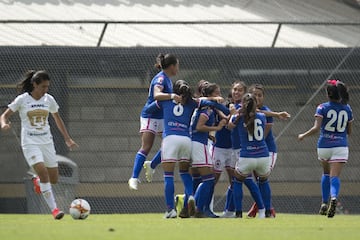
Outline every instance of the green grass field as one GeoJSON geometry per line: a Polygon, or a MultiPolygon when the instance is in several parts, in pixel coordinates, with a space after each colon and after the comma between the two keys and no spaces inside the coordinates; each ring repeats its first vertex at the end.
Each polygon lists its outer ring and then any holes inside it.
{"type": "Polygon", "coordinates": [[[99,240],[116,239],[120,240],[127,239],[133,239],[152,240],[169,239],[173,240],[180,239],[217,239],[221,240],[226,239],[252,239],[256,240],[271,239],[275,240],[312,239],[320,240],[325,239],[360,239],[360,215],[337,215],[331,219],[318,215],[312,215],[278,214],[275,219],[181,219],[163,219],[161,214],[91,214],[87,220],[74,220],[67,214],[61,221],[54,221],[50,215],[8,214],[0,214],[0,239],[6,240],[25,239],[48,239],[55,240],[60,239],[64,240],[69,239],[95,239],[99,240]]]}

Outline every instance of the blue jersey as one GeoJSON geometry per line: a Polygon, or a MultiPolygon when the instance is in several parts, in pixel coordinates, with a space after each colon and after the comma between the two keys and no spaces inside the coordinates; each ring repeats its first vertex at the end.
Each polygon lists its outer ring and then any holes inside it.
{"type": "Polygon", "coordinates": [[[197,131],[196,128],[199,119],[201,115],[205,116],[208,119],[206,123],[206,126],[213,126],[215,122],[214,110],[209,107],[205,107],[207,108],[200,108],[195,111],[192,117],[191,126],[191,137],[192,141],[200,142],[201,143],[205,145],[209,144],[208,143],[208,140],[209,132],[205,132],[197,131]]]}
{"type": "MultiPolygon", "coordinates": [[[[277,147],[275,141],[275,137],[274,139],[272,128],[271,128],[266,137],[265,140],[266,143],[269,151],[270,152],[276,153],[277,151],[277,147]]],[[[273,121],[273,117],[266,117],[266,124],[269,125],[273,125],[274,119],[273,121]]],[[[259,109],[262,110],[269,112],[271,111],[269,107],[265,106],[263,106],[259,109]]]]}
{"type": "Polygon", "coordinates": [[[269,152],[265,140],[264,135],[264,131],[266,122],[266,118],[264,114],[260,113],[256,113],[254,128],[254,134],[249,134],[247,129],[244,125],[244,116],[240,117],[238,124],[239,128],[239,133],[241,141],[241,146],[240,157],[248,157],[252,158],[265,157],[269,156],[269,152]]]}
{"type": "Polygon", "coordinates": [[[222,105],[218,103],[212,101],[204,100],[200,100],[198,104],[197,102],[192,100],[184,105],[176,103],[176,101],[172,100],[167,100],[163,101],[156,101],[151,104],[147,106],[146,112],[149,113],[155,112],[161,109],[164,114],[164,128],[163,137],[170,135],[177,135],[186,136],[190,137],[190,125],[191,117],[195,109],[199,107],[210,106],[215,107],[221,110],[226,112],[227,109],[222,105]]]}
{"type": "MultiPolygon", "coordinates": [[[[225,125],[221,130],[217,131],[216,130],[215,137],[216,140],[214,146],[220,148],[232,148],[231,137],[231,132],[225,125]]],[[[215,113],[215,121],[217,125],[220,121],[221,120],[219,115],[215,113]]]]}
{"type": "Polygon", "coordinates": [[[322,118],[321,130],[320,131],[320,136],[318,140],[318,148],[322,148],[343,147],[348,146],[347,137],[347,130],[348,122],[352,121],[353,119],[352,111],[350,106],[335,102],[327,102],[319,105],[316,110],[315,116],[318,116],[322,118]]]}
{"type": "MultiPolygon", "coordinates": [[[[235,128],[231,130],[231,138],[232,148],[235,149],[240,149],[241,147],[241,145],[238,126],[237,124],[235,128]]],[[[241,104],[234,104],[235,109],[237,109],[237,110],[241,108],[241,104]]]]}
{"type": "Polygon", "coordinates": [[[147,106],[153,102],[154,102],[154,88],[155,86],[159,86],[162,90],[163,93],[172,93],[173,86],[170,78],[162,71],[161,71],[153,78],[150,84],[148,97],[145,105],[141,113],[141,117],[146,118],[163,119],[163,112],[161,111],[156,111],[150,114],[151,113],[146,113],[147,106]]]}

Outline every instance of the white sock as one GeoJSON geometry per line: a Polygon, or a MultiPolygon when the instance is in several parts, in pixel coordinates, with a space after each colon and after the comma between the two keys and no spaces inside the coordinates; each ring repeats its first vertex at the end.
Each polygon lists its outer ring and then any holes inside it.
{"type": "Polygon", "coordinates": [[[261,218],[265,218],[265,208],[261,209],[258,210],[259,216],[257,217],[261,218]]]}
{"type": "Polygon", "coordinates": [[[40,181],[40,188],[43,196],[47,204],[51,210],[52,211],[57,207],[52,189],[50,182],[45,183],[41,183],[40,181]]]}

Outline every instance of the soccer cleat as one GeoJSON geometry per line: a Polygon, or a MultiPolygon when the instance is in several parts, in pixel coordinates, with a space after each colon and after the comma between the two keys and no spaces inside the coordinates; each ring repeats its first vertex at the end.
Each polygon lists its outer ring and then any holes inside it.
{"type": "Polygon", "coordinates": [[[265,218],[274,218],[272,214],[271,210],[265,210],[265,218]]]}
{"type": "Polygon", "coordinates": [[[334,217],[334,216],[336,212],[337,201],[336,198],[332,198],[330,202],[330,203],[327,213],[328,218],[330,218],[334,217]]]}
{"type": "Polygon", "coordinates": [[[247,214],[247,217],[250,218],[255,218],[258,211],[258,208],[256,203],[253,203],[253,204],[247,214]]]}
{"type": "Polygon", "coordinates": [[[64,212],[59,210],[60,209],[56,208],[52,211],[52,214],[55,220],[59,220],[63,218],[64,214],[64,212]]]}
{"type": "Polygon", "coordinates": [[[155,169],[152,169],[151,166],[151,161],[145,161],[143,165],[144,169],[146,170],[145,173],[146,178],[147,182],[152,182],[152,178],[155,171],[155,169]]]}
{"type": "Polygon", "coordinates": [[[325,215],[326,217],[328,209],[328,205],[326,203],[322,203],[320,208],[319,213],[321,215],[325,215]]]}
{"type": "Polygon", "coordinates": [[[177,212],[173,209],[170,210],[166,212],[165,213],[164,218],[167,219],[172,218],[176,218],[177,216],[177,212]]]}
{"type": "Polygon", "coordinates": [[[129,188],[132,190],[138,190],[138,186],[139,180],[136,178],[130,178],[128,181],[129,188]]]}
{"type": "Polygon", "coordinates": [[[235,218],[242,218],[242,211],[236,211],[235,214],[235,218]]]}
{"type": "Polygon", "coordinates": [[[184,205],[184,202],[185,194],[179,194],[175,195],[175,207],[176,211],[180,213],[184,205]]]}
{"type": "Polygon", "coordinates": [[[269,217],[271,217],[270,212],[270,210],[268,210],[266,211],[264,207],[263,209],[259,209],[258,212],[259,213],[258,218],[262,218],[260,219],[265,218],[266,218],[268,214],[269,217]]]}
{"type": "Polygon", "coordinates": [[[209,218],[217,218],[221,217],[219,216],[210,210],[208,210],[204,212],[205,216],[207,216],[209,218]]]}
{"type": "Polygon", "coordinates": [[[270,211],[272,217],[275,218],[276,216],[276,212],[274,208],[271,208],[270,211]]]}
{"type": "Polygon", "coordinates": [[[203,212],[195,211],[194,216],[194,218],[206,218],[207,217],[203,212]]]}
{"type": "Polygon", "coordinates": [[[187,208],[183,207],[180,212],[179,215],[180,218],[190,218],[189,212],[187,208]]]}
{"type": "Polygon", "coordinates": [[[35,193],[40,194],[41,194],[40,183],[40,178],[38,176],[34,176],[33,175],[32,180],[34,187],[33,186],[35,193]]]}
{"type": "Polygon", "coordinates": [[[194,216],[195,214],[195,210],[196,206],[195,208],[196,203],[195,202],[195,198],[192,196],[190,196],[188,200],[188,210],[189,216],[194,216]]]}
{"type": "Polygon", "coordinates": [[[224,218],[235,218],[235,212],[231,211],[226,211],[228,210],[224,211],[222,215],[219,217],[224,218]]]}

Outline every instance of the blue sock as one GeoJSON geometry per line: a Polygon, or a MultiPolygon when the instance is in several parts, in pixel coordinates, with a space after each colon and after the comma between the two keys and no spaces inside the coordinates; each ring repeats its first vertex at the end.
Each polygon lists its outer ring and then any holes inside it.
{"type": "Polygon", "coordinates": [[[242,211],[242,204],[243,194],[242,185],[243,183],[235,178],[233,178],[233,195],[235,211],[242,211]]]}
{"type": "Polygon", "coordinates": [[[141,171],[143,167],[143,165],[146,159],[147,155],[147,153],[142,150],[139,150],[136,155],[135,157],[133,170],[132,174],[132,178],[138,178],[141,171]]]}
{"type": "Polygon", "coordinates": [[[330,178],[329,174],[323,174],[321,180],[322,199],[323,204],[324,203],[328,203],[329,198],[330,194],[330,178]]]}
{"type": "MultiPolygon", "coordinates": [[[[260,180],[259,183],[259,188],[261,195],[264,206],[266,210],[270,210],[272,205],[271,202],[271,190],[268,178],[267,180],[263,181],[260,180]]],[[[260,205],[258,205],[258,208],[261,209],[260,205]]]]}
{"type": "Polygon", "coordinates": [[[183,182],[185,191],[184,206],[185,207],[187,207],[187,203],[189,198],[189,196],[193,194],[193,191],[192,178],[189,172],[190,171],[180,171],[180,176],[183,182]]]}
{"type": "Polygon", "coordinates": [[[209,174],[209,175],[202,176],[202,182],[198,187],[195,193],[196,206],[198,211],[203,212],[204,212],[205,208],[205,206],[207,203],[211,190],[214,186],[215,179],[213,174],[209,174]]]}
{"type": "Polygon", "coordinates": [[[233,194],[233,190],[231,185],[230,185],[227,190],[226,195],[225,209],[223,210],[228,211],[234,211],[234,207],[233,194]]]}
{"type": "Polygon", "coordinates": [[[252,176],[250,176],[245,179],[244,183],[249,190],[250,193],[252,197],[256,203],[259,209],[260,209],[264,208],[260,206],[263,206],[263,199],[260,193],[258,192],[260,191],[258,186],[254,181],[252,176]]]}
{"type": "Polygon", "coordinates": [[[210,207],[211,202],[214,194],[215,180],[214,181],[211,188],[210,187],[210,192],[209,192],[207,201],[206,202],[204,207],[204,211],[209,212],[211,212],[210,207]]]}
{"type": "Polygon", "coordinates": [[[161,148],[154,156],[151,161],[150,167],[153,169],[155,169],[161,162],[161,148]]]}
{"type": "Polygon", "coordinates": [[[198,187],[202,181],[201,178],[200,174],[194,174],[192,175],[193,189],[193,195],[194,195],[198,187]]]}
{"type": "Polygon", "coordinates": [[[174,209],[174,173],[172,172],[164,172],[164,185],[165,199],[168,211],[169,210],[174,209]]]}
{"type": "Polygon", "coordinates": [[[337,198],[339,194],[340,188],[340,180],[338,176],[334,176],[330,178],[331,185],[330,190],[331,199],[332,198],[337,198]]]}

